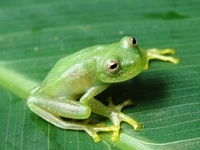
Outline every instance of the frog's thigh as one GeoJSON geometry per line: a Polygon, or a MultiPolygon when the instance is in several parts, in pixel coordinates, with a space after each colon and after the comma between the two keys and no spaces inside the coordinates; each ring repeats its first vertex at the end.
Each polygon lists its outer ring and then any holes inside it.
{"type": "Polygon", "coordinates": [[[32,110],[41,117],[52,124],[60,128],[64,129],[79,130],[85,130],[85,128],[83,124],[78,123],[71,121],[66,121],[61,118],[58,116],[52,114],[38,107],[34,107],[32,110]]]}
{"type": "MultiPolygon", "coordinates": [[[[32,111],[37,113],[39,115],[37,111],[37,109],[40,109],[56,116],[60,116],[68,118],[77,119],[85,119],[89,117],[91,113],[91,111],[90,107],[86,106],[87,105],[82,104],[77,101],[70,99],[59,99],[47,97],[43,98],[35,96],[30,96],[27,102],[27,103],[29,107],[32,111]]],[[[44,119],[44,116],[43,117],[44,119]]]]}

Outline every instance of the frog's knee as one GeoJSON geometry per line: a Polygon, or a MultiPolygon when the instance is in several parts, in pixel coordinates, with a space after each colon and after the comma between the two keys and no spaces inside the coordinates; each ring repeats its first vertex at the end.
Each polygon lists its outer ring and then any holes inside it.
{"type": "Polygon", "coordinates": [[[89,118],[89,117],[91,114],[91,108],[86,106],[85,108],[84,106],[84,111],[80,111],[76,114],[78,115],[80,119],[85,119],[89,118]]]}

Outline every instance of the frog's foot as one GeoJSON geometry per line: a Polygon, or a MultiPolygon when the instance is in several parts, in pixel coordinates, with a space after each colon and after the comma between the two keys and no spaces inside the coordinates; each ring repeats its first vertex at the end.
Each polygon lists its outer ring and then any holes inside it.
{"type": "Polygon", "coordinates": [[[173,49],[167,49],[159,50],[161,49],[151,48],[153,49],[149,49],[145,51],[147,58],[147,63],[144,69],[148,69],[148,67],[149,61],[153,59],[157,59],[165,61],[169,61],[175,64],[176,64],[180,61],[179,60],[178,58],[175,58],[171,56],[163,56],[166,54],[174,54],[175,52],[175,50],[173,49]]]}
{"type": "MultiPolygon", "coordinates": [[[[142,124],[139,123],[134,120],[128,116],[122,113],[121,110],[123,107],[128,106],[134,104],[130,101],[132,100],[128,100],[124,102],[123,103],[116,106],[112,103],[112,100],[110,96],[108,99],[109,104],[108,106],[112,111],[112,112],[109,118],[111,119],[114,125],[114,126],[118,126],[120,130],[120,122],[122,121],[126,122],[132,126],[133,126],[134,130],[137,131],[141,129],[142,128],[142,124]]],[[[113,141],[117,141],[119,137],[119,130],[113,132],[112,139],[113,141]]]]}
{"type": "Polygon", "coordinates": [[[93,136],[93,138],[95,142],[99,142],[101,139],[97,133],[97,132],[104,131],[104,132],[107,131],[115,131],[113,132],[119,131],[119,127],[117,126],[112,126],[106,127],[106,124],[104,123],[98,123],[100,124],[92,125],[86,124],[85,127],[84,131],[85,130],[92,138],[93,136]]]}

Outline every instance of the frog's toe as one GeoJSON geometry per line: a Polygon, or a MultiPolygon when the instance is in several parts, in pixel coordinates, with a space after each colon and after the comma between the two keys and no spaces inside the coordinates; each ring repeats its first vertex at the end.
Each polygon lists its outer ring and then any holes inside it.
{"type": "Polygon", "coordinates": [[[114,131],[111,138],[112,141],[118,141],[119,137],[119,131],[114,131]]]}
{"type": "Polygon", "coordinates": [[[96,142],[102,141],[101,140],[100,136],[95,132],[87,131],[86,131],[94,140],[96,142]]]}
{"type": "Polygon", "coordinates": [[[97,142],[101,141],[101,138],[97,135],[99,134],[95,134],[92,136],[95,142],[97,142]]]}
{"type": "Polygon", "coordinates": [[[180,59],[179,58],[175,58],[171,57],[170,59],[172,59],[170,61],[175,64],[179,63],[180,59]]]}
{"type": "Polygon", "coordinates": [[[120,103],[121,108],[131,106],[133,105],[133,102],[129,99],[125,101],[121,104],[120,103]]]}
{"type": "Polygon", "coordinates": [[[121,111],[121,109],[128,106],[132,106],[133,104],[133,103],[130,99],[125,101],[124,102],[120,104],[115,106],[112,101],[112,98],[110,97],[106,100],[108,100],[109,106],[107,107],[109,107],[116,110],[121,111]]]}
{"type": "Polygon", "coordinates": [[[143,52],[146,54],[147,59],[147,63],[144,69],[148,69],[148,65],[150,60],[155,59],[161,60],[163,61],[167,61],[171,62],[175,64],[179,63],[179,58],[175,58],[171,56],[165,56],[165,54],[174,54],[175,52],[175,50],[174,49],[166,48],[168,49],[163,49],[151,48],[153,49],[149,49],[143,52]]]}
{"type": "Polygon", "coordinates": [[[85,125],[85,130],[92,138],[93,136],[93,138],[95,142],[99,142],[101,139],[97,133],[98,132],[104,132],[111,131],[118,132],[120,127],[118,126],[109,126],[107,127],[105,123],[98,123],[100,124],[92,125],[85,125]]]}
{"type": "Polygon", "coordinates": [[[127,122],[129,124],[133,127],[135,131],[139,131],[143,126],[142,124],[136,121],[130,117],[122,113],[120,115],[120,119],[123,121],[127,122]]]}
{"type": "Polygon", "coordinates": [[[135,126],[133,126],[135,131],[139,131],[143,126],[143,125],[137,122],[138,123],[133,125],[135,126]]]}
{"type": "MultiPolygon", "coordinates": [[[[109,117],[112,121],[115,126],[119,126],[121,121],[127,122],[129,124],[133,127],[135,131],[137,131],[141,129],[142,128],[142,124],[141,124],[134,120],[130,117],[122,113],[121,110],[122,108],[128,106],[133,105],[132,101],[130,100],[128,100],[124,102],[123,103],[116,106],[112,103],[112,101],[111,97],[108,98],[109,106],[108,106],[112,111],[111,116],[109,117]]],[[[116,130],[113,134],[113,139],[118,139],[119,134],[116,130]]]]}

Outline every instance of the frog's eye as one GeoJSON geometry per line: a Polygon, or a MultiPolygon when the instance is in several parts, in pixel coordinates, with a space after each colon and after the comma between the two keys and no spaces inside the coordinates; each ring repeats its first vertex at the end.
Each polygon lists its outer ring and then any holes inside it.
{"type": "Polygon", "coordinates": [[[106,70],[107,72],[112,74],[117,73],[120,69],[120,65],[118,60],[109,60],[106,65],[106,70]]]}
{"type": "Polygon", "coordinates": [[[137,39],[136,39],[132,37],[130,39],[132,45],[135,47],[139,44],[138,43],[137,39]]]}

